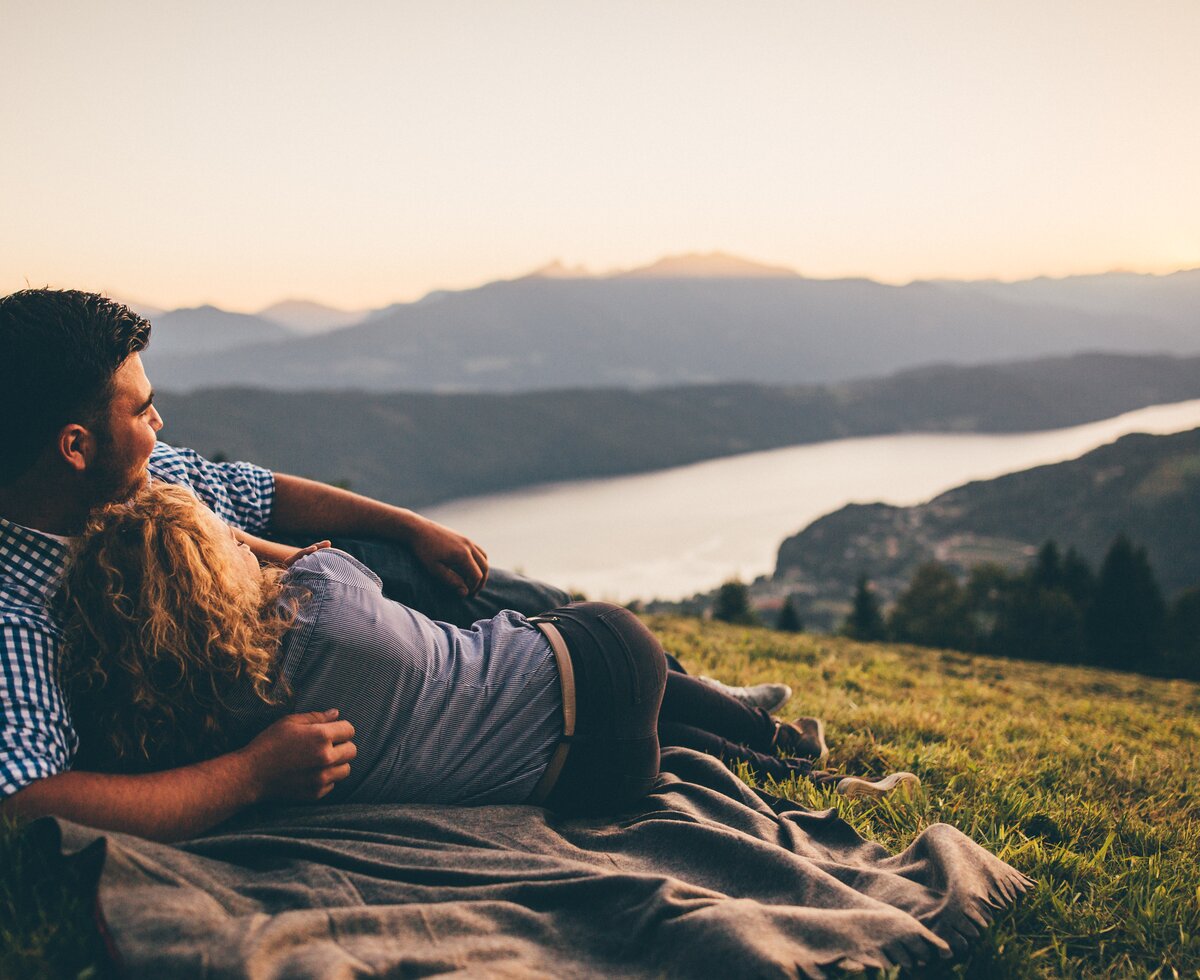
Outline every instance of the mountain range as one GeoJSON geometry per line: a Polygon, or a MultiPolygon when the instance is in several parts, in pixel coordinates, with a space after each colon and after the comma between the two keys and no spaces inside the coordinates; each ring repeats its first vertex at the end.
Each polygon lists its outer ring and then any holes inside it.
{"type": "Polygon", "coordinates": [[[584,387],[647,388],[701,383],[815,384],[880,375],[931,363],[976,364],[1092,351],[1191,354],[1200,353],[1200,269],[1154,277],[1124,273],[1009,283],[929,281],[894,287],[865,279],[815,280],[788,270],[718,254],[668,258],[642,269],[596,277],[555,265],[532,275],[466,290],[433,292],[418,302],[391,305],[339,329],[328,329],[328,313],[307,321],[293,310],[283,320],[224,313],[208,308],[160,315],[145,360],[159,387],[181,391],[222,384],[252,385],[280,390],[357,388],[374,391],[509,392],[584,387]],[[310,335],[297,335],[304,321],[310,335]]]}

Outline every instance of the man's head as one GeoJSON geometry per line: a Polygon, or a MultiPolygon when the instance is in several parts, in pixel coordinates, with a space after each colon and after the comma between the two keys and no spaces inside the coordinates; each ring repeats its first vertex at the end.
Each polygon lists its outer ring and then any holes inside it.
{"type": "Polygon", "coordinates": [[[95,503],[127,494],[143,471],[161,421],[150,403],[151,392],[138,356],[149,340],[150,324],[125,306],[98,295],[72,290],[26,289],[0,299],[0,481],[0,488],[11,485],[40,464],[60,466],[86,483],[95,503]]]}

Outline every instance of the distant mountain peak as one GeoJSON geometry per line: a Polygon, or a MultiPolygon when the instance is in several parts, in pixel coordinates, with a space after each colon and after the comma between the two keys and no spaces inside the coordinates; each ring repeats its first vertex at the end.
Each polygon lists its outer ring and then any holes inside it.
{"type": "Polygon", "coordinates": [[[624,277],[653,278],[799,278],[800,274],[792,269],[760,263],[722,252],[690,253],[665,257],[647,266],[636,268],[617,275],[624,277]]]}
{"type": "Polygon", "coordinates": [[[270,317],[274,314],[283,314],[294,313],[299,311],[341,314],[352,312],[315,301],[291,298],[279,301],[259,311],[257,315],[270,317]]]}
{"type": "Polygon", "coordinates": [[[319,334],[361,322],[371,312],[367,310],[347,310],[307,300],[295,299],[286,299],[260,310],[257,315],[301,334],[319,334]]]}
{"type": "Polygon", "coordinates": [[[568,266],[556,259],[521,278],[573,279],[594,278],[593,274],[582,265],[568,266]]]}

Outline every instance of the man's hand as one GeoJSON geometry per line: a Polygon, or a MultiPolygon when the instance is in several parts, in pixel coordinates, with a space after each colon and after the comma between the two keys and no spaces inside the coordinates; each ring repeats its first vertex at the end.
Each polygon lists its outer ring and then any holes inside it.
{"type": "Polygon", "coordinates": [[[413,512],[304,478],[275,473],[276,490],[271,517],[271,531],[288,535],[323,535],[331,537],[376,537],[400,542],[408,546],[431,574],[464,597],[476,595],[487,583],[488,561],[484,550],[464,536],[413,512]]]}
{"type": "Polygon", "coordinates": [[[297,802],[317,800],[329,793],[337,782],[349,775],[351,762],[358,752],[353,742],[354,728],[348,721],[336,721],[338,711],[332,710],[289,715],[274,723],[240,751],[250,764],[256,801],[271,800],[297,802]]]}
{"type": "Polygon", "coordinates": [[[233,816],[245,806],[267,800],[303,802],[319,799],[350,772],[349,762],[356,755],[351,724],[336,720],[337,710],[289,715],[277,721],[242,749],[202,762],[166,771],[134,775],[98,773],[73,770],[38,779],[0,803],[0,815],[24,820],[52,814],[94,827],[132,833],[155,840],[170,841],[192,837],[233,816]]]}
{"type": "Polygon", "coordinates": [[[301,558],[320,550],[331,547],[331,543],[328,539],[310,545],[304,548],[295,551],[283,560],[283,568],[290,568],[297,561],[301,558]]]}
{"type": "Polygon", "coordinates": [[[481,547],[462,535],[442,525],[424,518],[419,518],[420,522],[412,530],[411,547],[414,553],[432,574],[464,596],[475,596],[486,584],[489,568],[487,556],[481,547]]]}

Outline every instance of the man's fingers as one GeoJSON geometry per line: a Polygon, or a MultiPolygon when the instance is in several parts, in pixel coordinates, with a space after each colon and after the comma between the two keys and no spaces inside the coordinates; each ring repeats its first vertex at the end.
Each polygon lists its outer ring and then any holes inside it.
{"type": "Polygon", "coordinates": [[[321,770],[321,778],[332,784],[345,778],[351,773],[351,766],[347,763],[328,767],[321,770]]]}
{"type": "Polygon", "coordinates": [[[489,571],[489,564],[486,553],[479,546],[472,543],[471,548],[478,568],[479,568],[481,575],[471,594],[474,595],[483,589],[487,582],[489,571]]]}
{"type": "Polygon", "coordinates": [[[323,761],[325,766],[336,766],[348,763],[357,756],[357,748],[354,742],[344,742],[328,748],[323,761]]]}
{"type": "Polygon", "coordinates": [[[355,729],[350,722],[341,720],[324,723],[318,726],[318,736],[334,745],[347,742],[355,736],[355,729]]]}
{"type": "Polygon", "coordinates": [[[290,717],[307,724],[321,724],[331,722],[338,717],[338,709],[334,708],[321,711],[312,711],[295,714],[290,717]]]}
{"type": "Polygon", "coordinates": [[[469,585],[463,576],[453,568],[443,563],[438,563],[431,569],[443,582],[462,596],[470,595],[469,585]]]}
{"type": "Polygon", "coordinates": [[[486,560],[481,564],[476,557],[473,549],[469,547],[465,551],[457,563],[462,581],[471,596],[476,593],[486,578],[486,560]]]}

